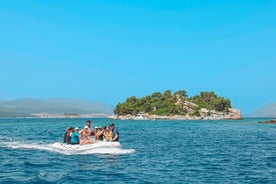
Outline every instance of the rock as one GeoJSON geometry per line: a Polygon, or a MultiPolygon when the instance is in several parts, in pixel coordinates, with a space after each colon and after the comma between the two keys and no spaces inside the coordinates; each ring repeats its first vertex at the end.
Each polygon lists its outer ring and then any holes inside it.
{"type": "Polygon", "coordinates": [[[228,119],[239,120],[243,119],[241,115],[240,110],[232,108],[231,107],[228,111],[228,112],[224,117],[223,119],[228,119]]]}
{"type": "Polygon", "coordinates": [[[131,114],[126,115],[122,115],[118,116],[116,115],[108,116],[109,119],[131,120],[202,120],[221,120],[226,119],[239,120],[243,119],[241,115],[240,110],[232,108],[229,109],[227,113],[219,112],[218,112],[214,110],[210,110],[210,111],[204,108],[203,107],[200,111],[201,116],[193,116],[189,114],[183,115],[169,115],[171,116],[154,115],[145,113],[141,113],[137,115],[129,115],[131,114]]]}
{"type": "Polygon", "coordinates": [[[111,115],[106,117],[109,119],[119,119],[117,115],[111,115]]]}
{"type": "Polygon", "coordinates": [[[276,119],[271,119],[273,120],[263,121],[259,121],[259,123],[265,123],[276,124],[276,119]]]}

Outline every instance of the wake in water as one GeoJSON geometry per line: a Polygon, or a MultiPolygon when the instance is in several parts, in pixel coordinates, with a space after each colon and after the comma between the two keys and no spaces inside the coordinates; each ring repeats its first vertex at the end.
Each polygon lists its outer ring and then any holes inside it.
{"type": "Polygon", "coordinates": [[[6,147],[14,149],[21,149],[40,150],[54,152],[66,155],[79,155],[100,154],[111,154],[116,155],[127,154],[131,154],[135,152],[135,150],[133,149],[122,149],[120,143],[115,143],[118,145],[114,146],[105,146],[103,142],[103,146],[99,146],[96,144],[102,144],[100,143],[96,143],[89,145],[69,145],[58,143],[49,144],[31,143],[21,142],[9,140],[7,142],[7,140],[2,143],[1,143],[0,147],[6,147]]]}

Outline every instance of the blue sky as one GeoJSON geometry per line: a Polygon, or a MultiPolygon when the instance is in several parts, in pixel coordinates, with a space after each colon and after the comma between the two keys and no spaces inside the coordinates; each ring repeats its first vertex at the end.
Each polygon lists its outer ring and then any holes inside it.
{"type": "Polygon", "coordinates": [[[224,1],[216,0],[173,0],[169,1],[159,0],[129,0],[111,1],[106,0],[36,1],[10,1],[0,1],[0,99],[9,100],[28,97],[35,98],[41,98],[64,97],[89,99],[114,105],[130,96],[142,97],[156,91],[185,89],[190,96],[197,94],[201,91],[215,91],[218,95],[231,99],[233,106],[242,110],[244,114],[255,110],[268,103],[276,102],[276,80],[274,71],[276,67],[276,0],[229,0],[224,1]]]}

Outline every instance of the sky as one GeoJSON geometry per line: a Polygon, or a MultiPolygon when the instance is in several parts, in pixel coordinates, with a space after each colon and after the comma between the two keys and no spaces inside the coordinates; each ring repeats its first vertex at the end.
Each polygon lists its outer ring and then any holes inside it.
{"type": "Polygon", "coordinates": [[[58,0],[40,1],[34,0],[0,1],[0,100],[12,100],[22,98],[36,98],[43,99],[61,97],[87,99],[114,105],[130,96],[143,97],[157,91],[163,92],[168,89],[174,92],[180,90],[187,90],[189,97],[198,94],[202,91],[214,91],[217,95],[230,99],[234,108],[240,109],[243,114],[253,112],[266,104],[276,102],[276,79],[275,75],[276,63],[276,1],[272,0],[172,0],[168,1],[162,0],[93,0],[58,0]]]}

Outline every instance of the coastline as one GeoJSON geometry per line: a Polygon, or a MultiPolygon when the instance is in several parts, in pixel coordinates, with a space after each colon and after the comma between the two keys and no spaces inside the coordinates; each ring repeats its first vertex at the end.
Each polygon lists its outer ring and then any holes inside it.
{"type": "Polygon", "coordinates": [[[168,116],[154,115],[144,113],[140,113],[136,115],[129,115],[131,114],[125,115],[113,115],[106,117],[109,119],[128,120],[242,120],[243,118],[241,115],[240,110],[236,109],[230,108],[228,112],[229,113],[223,113],[215,111],[206,111],[204,108],[200,116],[180,115],[172,115],[168,116]]]}
{"type": "Polygon", "coordinates": [[[100,113],[82,114],[59,114],[41,113],[32,113],[32,114],[24,116],[4,116],[0,117],[1,118],[54,118],[69,118],[67,119],[73,118],[71,119],[78,118],[106,118],[111,115],[109,114],[104,113],[100,113]]]}
{"type": "Polygon", "coordinates": [[[28,116],[6,117],[0,117],[1,118],[66,118],[70,119],[79,118],[104,118],[116,120],[170,120],[242,120],[243,118],[241,115],[240,110],[231,108],[227,113],[218,112],[213,110],[209,111],[205,109],[201,109],[200,114],[200,116],[182,115],[172,115],[166,116],[160,115],[156,115],[144,113],[140,113],[136,115],[112,115],[104,113],[79,114],[72,113],[72,114],[68,113],[62,114],[38,113],[33,113],[28,116]]]}
{"type": "Polygon", "coordinates": [[[276,119],[270,119],[272,120],[264,121],[260,121],[257,123],[268,124],[276,124],[276,119]]]}

